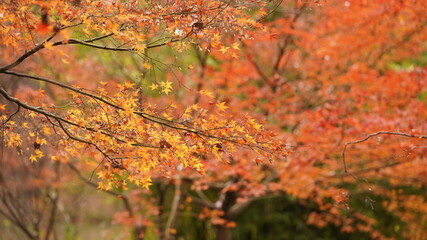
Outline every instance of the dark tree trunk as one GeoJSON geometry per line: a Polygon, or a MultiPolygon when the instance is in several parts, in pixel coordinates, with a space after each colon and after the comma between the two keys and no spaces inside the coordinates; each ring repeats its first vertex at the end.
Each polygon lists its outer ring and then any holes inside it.
{"type": "Polygon", "coordinates": [[[231,240],[231,234],[230,229],[226,227],[223,225],[217,225],[216,232],[216,240],[231,240]]]}
{"type": "MultiPolygon", "coordinates": [[[[223,201],[221,210],[224,211],[224,218],[228,221],[232,219],[230,215],[230,209],[235,202],[236,198],[236,196],[235,192],[226,192],[224,201],[223,201]]],[[[217,225],[216,228],[216,239],[219,240],[231,240],[231,233],[229,228],[224,225],[217,225]]]]}

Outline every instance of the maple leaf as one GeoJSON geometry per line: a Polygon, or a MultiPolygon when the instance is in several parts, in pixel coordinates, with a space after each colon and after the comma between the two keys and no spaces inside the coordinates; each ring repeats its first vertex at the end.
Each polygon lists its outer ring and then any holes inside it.
{"type": "Polygon", "coordinates": [[[134,50],[137,52],[144,53],[144,52],[147,48],[146,44],[140,44],[136,46],[135,45],[134,50]]]}
{"type": "Polygon", "coordinates": [[[219,51],[223,54],[225,54],[228,50],[230,47],[221,46],[221,47],[219,51]]]}
{"type": "Polygon", "coordinates": [[[202,96],[206,96],[210,98],[214,98],[214,97],[213,93],[208,90],[200,90],[199,92],[202,96]]]}
{"type": "Polygon", "coordinates": [[[84,27],[86,28],[83,28],[83,32],[88,36],[92,34],[90,29],[88,27],[84,27]]]}
{"type": "Polygon", "coordinates": [[[166,94],[167,96],[172,90],[172,82],[168,81],[163,81],[165,82],[161,82],[160,84],[162,88],[162,92],[166,94]]]}
{"type": "Polygon", "coordinates": [[[31,162],[37,162],[37,157],[35,155],[31,155],[29,158],[31,162]]]}
{"type": "Polygon", "coordinates": [[[146,69],[152,69],[152,65],[148,63],[144,62],[143,64],[142,62],[142,66],[146,69]]]}
{"type": "Polygon", "coordinates": [[[230,107],[225,106],[225,102],[218,102],[216,105],[220,111],[224,111],[228,108],[230,107]]]}
{"type": "Polygon", "coordinates": [[[46,126],[44,126],[43,129],[44,134],[48,135],[52,135],[51,128],[50,128],[46,126]]]}
{"type": "Polygon", "coordinates": [[[42,151],[38,149],[35,150],[36,156],[38,158],[42,158],[44,155],[42,151]]]}
{"type": "Polygon", "coordinates": [[[232,48],[236,50],[240,50],[239,46],[240,46],[239,42],[236,42],[232,44],[232,48]]]}
{"type": "Polygon", "coordinates": [[[212,40],[211,38],[211,45],[212,47],[216,47],[221,44],[221,38],[219,34],[220,33],[215,33],[213,36],[212,40]]]}
{"type": "Polygon", "coordinates": [[[42,45],[47,49],[53,49],[53,47],[54,43],[52,42],[46,42],[42,45]]]}
{"type": "Polygon", "coordinates": [[[157,84],[153,83],[148,87],[152,90],[156,90],[159,86],[157,84]]]}
{"type": "Polygon", "coordinates": [[[41,89],[39,89],[39,94],[44,97],[46,96],[45,90],[41,89]]]}
{"type": "Polygon", "coordinates": [[[267,14],[266,9],[263,8],[259,10],[259,14],[262,16],[268,15],[267,14]]]}
{"type": "Polygon", "coordinates": [[[124,85],[124,88],[127,89],[134,88],[132,87],[136,84],[129,82],[131,81],[126,81],[124,85]]]}
{"type": "Polygon", "coordinates": [[[197,104],[193,104],[190,108],[194,110],[194,111],[198,111],[200,108],[198,104],[196,103],[197,104]]]}
{"type": "Polygon", "coordinates": [[[148,189],[150,185],[151,187],[152,183],[151,179],[147,179],[142,182],[142,187],[146,189],[148,189]]]}

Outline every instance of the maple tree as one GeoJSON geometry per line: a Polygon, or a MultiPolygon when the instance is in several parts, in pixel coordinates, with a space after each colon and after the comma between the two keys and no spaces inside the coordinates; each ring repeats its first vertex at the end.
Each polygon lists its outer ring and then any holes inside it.
{"type": "MultiPolygon", "coordinates": [[[[173,48],[178,53],[197,43],[204,48],[219,48],[224,54],[227,48],[221,44],[221,31],[239,31],[243,36],[246,29],[260,27],[247,13],[248,9],[264,4],[260,1],[236,2],[206,1],[147,2],[131,1],[127,2],[105,1],[52,1],[44,3],[37,1],[21,1],[17,2],[1,2],[1,13],[4,20],[1,26],[1,36],[3,55],[0,73],[10,77],[4,81],[0,92],[7,104],[2,105],[2,125],[4,144],[9,147],[20,148],[20,154],[27,157],[32,163],[47,158],[65,163],[72,161],[84,151],[90,159],[87,164],[98,170],[96,174],[101,181],[98,187],[108,192],[114,187],[126,188],[129,182],[148,189],[154,176],[170,177],[179,168],[190,168],[202,175],[205,171],[204,159],[214,156],[219,159],[224,155],[229,155],[242,147],[252,149],[259,157],[270,159],[282,156],[282,141],[272,141],[272,133],[266,131],[248,115],[238,119],[227,112],[225,102],[217,102],[210,91],[201,89],[195,93],[204,101],[179,110],[172,102],[166,107],[153,104],[144,97],[142,90],[130,81],[119,83],[99,78],[98,83],[85,84],[80,75],[78,80],[65,80],[66,73],[75,73],[78,63],[70,63],[70,55],[78,46],[116,52],[127,52],[140,58],[140,67],[147,70],[155,67],[147,51],[164,46],[173,48]],[[64,65],[55,67],[51,74],[46,74],[46,69],[39,67],[37,61],[30,61],[36,57],[52,62],[60,61],[64,65]],[[38,82],[42,88],[37,91],[24,84],[16,84],[15,77],[38,82]],[[79,45],[72,49],[59,47],[79,45]],[[65,99],[71,100],[62,105],[65,99]],[[32,141],[33,148],[20,146],[30,146],[32,141]],[[73,82],[83,83],[77,86],[73,82]],[[105,41],[100,45],[95,42],[105,41]]],[[[154,81],[148,88],[153,92],[168,95],[173,91],[172,80],[154,81]]],[[[15,219],[12,211],[4,214],[32,238],[40,237],[38,232],[33,236],[19,219],[15,219]]],[[[49,238],[48,230],[44,237],[49,238]]]]}
{"type": "Polygon", "coordinates": [[[330,222],[341,227],[343,232],[365,231],[375,238],[397,234],[394,230],[382,234],[374,230],[376,222],[367,216],[352,214],[342,214],[338,204],[332,205],[326,200],[333,191],[330,186],[346,186],[354,192],[336,190],[339,194],[330,195],[338,203],[345,203],[350,195],[363,197],[363,191],[369,204],[371,198],[384,197],[387,201],[385,208],[397,215],[403,214],[414,220],[411,226],[413,232],[422,235],[423,227],[419,224],[416,211],[412,213],[404,204],[400,213],[394,211],[403,199],[417,199],[422,209],[421,196],[402,194],[396,204],[397,189],[420,186],[425,152],[424,141],[425,137],[425,62],[413,62],[412,69],[395,68],[412,56],[425,55],[425,20],[418,11],[426,8],[425,3],[405,1],[392,1],[385,5],[364,1],[337,2],[314,4],[302,3],[296,4],[288,3],[283,5],[284,18],[278,18],[270,23],[271,29],[260,36],[260,41],[245,42],[246,58],[243,63],[226,62],[222,68],[227,76],[236,76],[232,81],[218,72],[213,73],[218,84],[230,95],[243,96],[230,105],[236,111],[240,108],[258,112],[276,126],[289,133],[288,142],[295,147],[294,152],[283,165],[278,182],[270,186],[302,199],[318,201],[322,211],[313,211],[308,221],[323,228],[330,222]],[[363,151],[349,153],[349,148],[362,143],[363,151]],[[354,224],[352,217],[362,219],[366,224],[354,224]],[[351,167],[343,167],[343,157],[351,162],[351,167]],[[371,138],[378,136],[378,146],[373,147],[371,138]],[[415,164],[421,172],[407,171],[415,164]],[[389,188],[375,184],[386,180],[389,188]],[[394,210],[389,209],[387,204],[392,205],[394,210]],[[250,97],[252,92],[256,97],[250,97]],[[396,172],[402,173],[397,177],[396,172]],[[407,176],[406,181],[401,178],[407,176]]]}
{"type": "Polygon", "coordinates": [[[92,186],[97,184],[84,174],[96,174],[101,181],[98,187],[124,202],[125,211],[116,213],[115,222],[132,228],[137,239],[156,234],[162,240],[191,233],[177,230],[187,228],[185,214],[193,215],[214,229],[217,239],[230,239],[241,215],[251,211],[250,206],[258,201],[287,196],[308,210],[302,218],[319,229],[334,226],[338,234],[359,234],[365,238],[382,239],[403,237],[418,239],[425,234],[425,148],[427,114],[425,45],[426,39],[426,4],[422,1],[390,1],[374,2],[357,0],[353,1],[109,1],[50,1],[42,4],[38,1],[4,2],[0,11],[6,21],[1,25],[2,55],[0,72],[3,76],[1,118],[5,145],[22,149],[20,154],[33,162],[49,159],[69,165],[80,179],[92,186]],[[382,215],[375,216],[376,208],[398,218],[392,226],[382,230],[382,215]],[[129,182],[146,188],[152,184],[151,190],[134,188],[129,182]],[[40,83],[23,83],[22,79],[33,80],[40,83]]]}
{"type": "MultiPolygon", "coordinates": [[[[281,147],[279,143],[269,142],[269,135],[262,133],[261,127],[249,117],[236,121],[225,111],[226,107],[224,102],[201,106],[195,104],[186,108],[183,112],[176,112],[174,104],[170,104],[169,108],[161,110],[151,103],[144,103],[140,92],[129,82],[116,85],[118,92],[111,96],[106,88],[112,83],[100,81],[97,89],[90,91],[56,80],[12,70],[28,58],[44,49],[55,55],[50,57],[63,57],[67,54],[62,50],[55,51],[56,47],[64,45],[80,45],[110,51],[127,51],[144,58],[148,49],[169,45],[173,45],[179,52],[192,42],[191,35],[196,35],[196,40],[213,39],[219,42],[217,28],[226,23],[230,31],[236,28],[242,29],[255,24],[244,13],[246,5],[226,3],[215,1],[194,1],[187,7],[188,1],[168,4],[129,2],[124,3],[103,1],[93,2],[72,2],[54,1],[39,7],[36,2],[26,1],[19,3],[3,3],[4,17],[7,21],[2,28],[2,40],[5,46],[13,52],[26,51],[10,63],[0,69],[1,73],[46,83],[69,91],[70,96],[74,101],[67,108],[54,107],[47,98],[44,103],[45,90],[40,89],[38,97],[39,106],[35,106],[12,96],[3,88],[1,92],[5,99],[16,104],[20,108],[29,111],[29,120],[46,122],[40,126],[46,136],[55,133],[58,152],[50,158],[59,159],[77,155],[79,149],[90,147],[98,159],[102,159],[106,170],[98,173],[99,178],[106,180],[100,187],[108,190],[120,181],[114,175],[119,172],[127,173],[129,181],[141,186],[149,187],[152,171],[159,171],[164,175],[170,175],[178,165],[195,169],[200,172],[204,171],[200,156],[210,153],[218,155],[222,152],[234,151],[236,146],[244,146],[257,149],[258,154],[267,156],[281,147]],[[118,42],[116,46],[104,46],[93,43],[108,38],[118,42]],[[34,46],[34,39],[39,33],[49,32],[50,36],[34,46]],[[72,28],[79,28],[82,40],[72,38],[72,28]]],[[[14,122],[5,116],[3,125],[9,128],[5,133],[6,145],[18,147],[23,139],[20,133],[15,132],[14,122]]],[[[150,85],[151,89],[167,95],[172,91],[172,81],[166,80],[150,85]]],[[[42,145],[47,144],[45,138],[40,138],[30,128],[27,136],[35,138],[35,144],[42,145]]],[[[31,161],[36,161],[45,155],[38,147],[29,157],[31,161]]],[[[213,98],[209,91],[201,90],[198,94],[213,98]]],[[[145,63],[141,64],[146,68],[151,67],[145,63]]],[[[24,122],[24,128],[29,128],[24,122]]]]}

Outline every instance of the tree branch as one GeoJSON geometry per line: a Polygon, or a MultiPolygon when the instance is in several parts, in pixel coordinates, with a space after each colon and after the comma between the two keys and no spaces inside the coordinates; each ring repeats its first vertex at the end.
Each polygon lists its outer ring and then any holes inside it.
{"type": "Polygon", "coordinates": [[[410,134],[398,132],[382,131],[381,131],[374,133],[370,134],[364,138],[363,139],[345,143],[345,145],[342,152],[342,160],[344,168],[344,173],[348,173],[348,171],[346,163],[345,154],[346,150],[349,145],[361,143],[366,141],[371,138],[375,136],[382,135],[391,135],[407,137],[412,138],[427,139],[427,135],[420,135],[410,134]]]}
{"type": "Polygon", "coordinates": [[[8,117],[5,121],[0,124],[2,126],[4,125],[11,120],[12,117],[18,113],[20,109],[20,106],[21,105],[17,104],[17,110],[15,112],[8,116],[8,117]]]}
{"type": "MultiPolygon", "coordinates": [[[[99,49],[113,51],[122,51],[133,52],[137,50],[136,48],[131,48],[111,47],[94,44],[92,42],[100,40],[114,35],[112,32],[108,34],[104,35],[90,39],[85,40],[71,39],[67,39],[61,40],[54,42],[51,46],[69,45],[73,45],[77,44],[86,46],[99,49]]],[[[33,55],[39,51],[45,48],[46,41],[37,45],[31,50],[27,51],[12,63],[1,68],[0,69],[0,74],[15,67],[25,60],[27,58],[33,55]]],[[[156,48],[159,47],[183,40],[190,36],[193,32],[192,30],[183,37],[178,39],[173,39],[167,42],[151,45],[146,46],[146,49],[156,48]]]]}
{"type": "MultiPolygon", "coordinates": [[[[18,65],[22,62],[27,58],[33,55],[39,51],[45,48],[45,43],[47,42],[44,42],[37,45],[33,48],[31,50],[27,51],[12,63],[1,68],[0,69],[0,73],[1,73],[13,68],[18,65]]],[[[80,42],[84,43],[88,43],[92,42],[108,37],[112,35],[112,33],[97,37],[90,39],[84,40],[82,41],[74,39],[68,39],[75,43],[69,43],[72,44],[76,44],[80,42]]],[[[53,46],[63,45],[67,44],[67,40],[63,40],[53,43],[53,46]]]]}
{"type": "MultiPolygon", "coordinates": [[[[279,69],[282,58],[285,52],[288,45],[293,42],[293,36],[289,34],[287,35],[286,36],[284,42],[283,40],[283,44],[279,49],[279,53],[276,60],[273,68],[273,72],[277,72],[279,69]]],[[[295,15],[290,23],[290,28],[293,30],[295,28],[295,24],[300,16],[301,16],[307,4],[306,1],[302,6],[298,8],[295,15]]]]}
{"type": "MultiPolygon", "coordinates": [[[[134,214],[129,201],[127,197],[122,195],[122,194],[109,190],[104,190],[102,189],[100,190],[110,195],[117,197],[122,200],[126,210],[131,218],[132,216],[133,218],[134,214]]],[[[77,175],[77,177],[90,186],[94,188],[99,189],[97,184],[84,177],[74,164],[70,163],[68,163],[69,168],[77,175]]]]}

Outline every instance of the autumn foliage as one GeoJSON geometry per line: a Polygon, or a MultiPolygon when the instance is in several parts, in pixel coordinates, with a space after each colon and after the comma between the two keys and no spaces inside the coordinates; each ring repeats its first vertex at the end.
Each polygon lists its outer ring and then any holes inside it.
{"type": "MultiPolygon", "coordinates": [[[[55,1],[24,0],[0,2],[0,114],[2,149],[0,181],[1,191],[0,215],[30,239],[55,239],[61,226],[77,224],[77,220],[58,220],[69,210],[62,210],[62,203],[80,195],[70,190],[70,180],[74,179],[109,195],[123,206],[123,211],[115,210],[110,225],[130,229],[119,238],[148,239],[285,239],[300,236],[308,237],[315,233],[333,239],[422,239],[427,233],[425,189],[427,122],[426,2],[422,1],[332,1],[239,1],[194,0],[184,1],[87,1],[83,0],[55,1]],[[274,204],[268,216],[290,216],[300,221],[307,230],[289,235],[285,230],[273,230],[279,221],[268,224],[271,231],[245,232],[248,216],[262,210],[262,205],[274,204]],[[281,201],[304,210],[278,210],[275,201],[281,201]],[[32,213],[38,221],[29,221],[23,212],[32,213]]],[[[256,230],[267,216],[253,220],[256,230]]]]}

